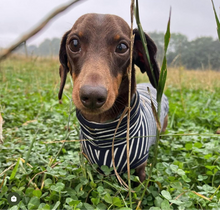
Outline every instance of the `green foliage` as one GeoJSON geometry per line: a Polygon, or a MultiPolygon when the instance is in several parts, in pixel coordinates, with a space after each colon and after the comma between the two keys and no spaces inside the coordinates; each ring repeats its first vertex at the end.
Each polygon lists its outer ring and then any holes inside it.
{"type": "MultiPolygon", "coordinates": [[[[105,176],[98,173],[95,166],[91,166],[85,159],[81,157],[79,142],[66,142],[54,163],[51,166],[51,161],[63,145],[54,141],[64,140],[67,127],[69,112],[69,99],[64,96],[62,105],[58,103],[57,95],[59,86],[58,61],[40,60],[29,60],[25,61],[14,59],[10,59],[1,63],[0,76],[0,109],[5,122],[3,126],[4,144],[0,146],[0,209],[109,209],[129,209],[130,205],[126,189],[122,188],[114,176],[109,175],[111,170],[104,167],[105,176]],[[21,198],[20,203],[13,207],[7,202],[7,196],[12,192],[17,192],[21,198]],[[27,165],[23,162],[33,138],[36,138],[27,165]]],[[[219,159],[220,147],[220,136],[212,135],[220,126],[219,109],[220,105],[219,96],[219,87],[213,93],[206,90],[178,89],[171,86],[165,92],[169,99],[170,106],[169,123],[168,129],[159,144],[158,159],[157,164],[153,171],[150,183],[140,207],[142,209],[216,209],[220,208],[220,163],[219,159]],[[194,133],[198,135],[186,135],[186,134],[194,133]]],[[[135,186],[137,180],[132,169],[131,176],[133,189],[132,196],[132,207],[136,208],[142,194],[145,183],[135,186]]],[[[74,111],[71,116],[67,140],[78,140],[78,124],[74,111]]],[[[151,153],[146,170],[147,174],[154,157],[151,148],[151,153]]],[[[71,88],[64,90],[69,97],[71,94],[71,88]]],[[[127,183],[127,177],[125,173],[122,177],[127,183]]],[[[69,80],[66,87],[70,86],[69,80]]]]}
{"type": "MultiPolygon", "coordinates": [[[[219,58],[220,52],[220,44],[218,40],[215,40],[211,37],[200,37],[190,41],[188,39],[185,35],[178,33],[172,33],[168,50],[167,55],[167,62],[168,66],[184,66],[188,69],[214,69],[219,71],[220,62],[219,58]]],[[[164,43],[163,40],[164,34],[155,32],[149,34],[156,44],[158,49],[158,59],[162,64],[163,52],[163,47],[164,43]]]]}

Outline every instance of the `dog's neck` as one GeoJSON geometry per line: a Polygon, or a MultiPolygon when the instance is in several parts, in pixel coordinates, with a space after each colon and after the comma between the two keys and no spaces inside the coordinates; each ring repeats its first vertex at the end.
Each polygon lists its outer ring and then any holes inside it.
{"type": "MultiPolygon", "coordinates": [[[[116,119],[121,115],[123,111],[128,105],[128,85],[129,83],[127,75],[124,77],[123,77],[121,85],[119,89],[119,94],[115,101],[115,102],[111,108],[105,112],[97,115],[91,114],[82,114],[86,120],[93,122],[99,123],[103,123],[112,121],[116,119]]],[[[136,86],[135,75],[135,71],[133,67],[131,82],[131,99],[130,106],[132,106],[134,98],[135,98],[136,86]]]]}
{"type": "MultiPolygon", "coordinates": [[[[93,133],[96,137],[97,132],[101,134],[103,130],[104,131],[107,131],[105,130],[110,128],[108,127],[116,127],[116,126],[120,120],[122,124],[119,125],[123,127],[125,126],[123,125],[127,122],[127,118],[128,116],[126,111],[122,116],[122,114],[124,110],[118,115],[116,119],[109,121],[102,122],[98,122],[91,120],[86,119],[82,113],[77,108],[76,113],[76,115],[80,124],[81,129],[83,130],[87,130],[92,133],[90,135],[92,139],[93,133]]],[[[139,116],[140,102],[140,97],[138,92],[136,92],[132,98],[131,102],[130,111],[130,115],[133,120],[134,115],[135,116],[139,116]]],[[[136,121],[133,121],[133,123],[136,123],[136,121]]],[[[113,131],[112,136],[114,133],[113,131]]]]}
{"type": "MultiPolygon", "coordinates": [[[[126,104],[126,107],[124,103],[123,107],[122,104],[124,102],[120,102],[121,100],[122,99],[117,100],[116,98],[116,101],[112,108],[106,112],[98,115],[87,115],[89,114],[84,115],[81,113],[85,119],[91,122],[101,123],[105,123],[113,121],[116,119],[120,118],[120,117],[124,110],[127,106],[126,104]]],[[[135,99],[135,93],[134,93],[131,98],[130,107],[132,107],[135,99]]],[[[79,111],[78,109],[77,111],[79,111]]]]}

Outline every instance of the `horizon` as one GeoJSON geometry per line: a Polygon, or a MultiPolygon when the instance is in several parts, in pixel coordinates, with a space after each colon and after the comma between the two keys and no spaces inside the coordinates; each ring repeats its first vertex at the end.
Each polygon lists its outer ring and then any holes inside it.
{"type": "MultiPolygon", "coordinates": [[[[48,40],[50,41],[54,39],[60,39],[61,41],[62,37],[46,37],[42,40],[40,40],[39,44],[38,42],[34,43],[36,42],[32,42],[28,43],[27,41],[27,45],[28,47],[33,46],[39,47],[44,41],[48,40]]],[[[218,37],[208,36],[199,36],[192,39],[188,39],[190,38],[185,34],[183,34],[179,32],[174,32],[172,33],[171,31],[171,37],[172,39],[172,34],[180,34],[186,36],[189,43],[190,42],[200,38],[204,38],[211,37],[214,41],[218,40],[218,37]]],[[[148,34],[155,33],[164,33],[166,32],[158,31],[149,31],[148,34]]],[[[0,50],[6,49],[8,49],[6,48],[10,46],[2,47],[0,44],[0,50]]],[[[23,45],[21,44],[18,48],[23,45]]],[[[12,42],[11,44],[13,44],[12,42]]]]}

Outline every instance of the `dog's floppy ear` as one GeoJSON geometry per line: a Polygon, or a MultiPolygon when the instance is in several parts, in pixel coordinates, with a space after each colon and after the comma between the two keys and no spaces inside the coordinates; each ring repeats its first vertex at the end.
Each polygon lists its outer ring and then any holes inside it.
{"type": "Polygon", "coordinates": [[[136,64],[140,69],[142,73],[147,72],[147,74],[152,85],[156,88],[156,87],[158,84],[160,71],[156,60],[157,47],[156,46],[152,39],[145,33],[146,40],[147,42],[147,46],[149,53],[151,64],[153,69],[153,73],[156,81],[156,86],[155,84],[150,67],[147,57],[145,54],[144,48],[142,44],[141,38],[138,29],[134,29],[133,32],[135,34],[134,47],[134,53],[133,58],[134,64],[136,64]]]}
{"type": "Polygon", "coordinates": [[[71,31],[67,31],[64,35],[61,42],[59,54],[59,59],[61,64],[59,68],[59,72],[61,79],[60,88],[58,96],[59,100],[61,100],[63,91],[65,85],[67,74],[69,70],[67,63],[68,61],[66,49],[66,43],[67,37],[70,32],[71,31]]]}

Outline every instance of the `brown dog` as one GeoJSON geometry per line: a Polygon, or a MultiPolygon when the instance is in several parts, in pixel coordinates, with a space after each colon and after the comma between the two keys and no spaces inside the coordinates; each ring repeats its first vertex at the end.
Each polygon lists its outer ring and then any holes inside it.
{"type": "MultiPolygon", "coordinates": [[[[120,17],[113,15],[91,14],[85,14],[76,21],[71,30],[67,31],[64,35],[61,43],[59,56],[60,60],[60,71],[61,81],[59,95],[59,99],[61,99],[67,75],[70,70],[74,83],[72,97],[77,110],[77,115],[81,128],[81,138],[93,140],[82,143],[83,151],[91,163],[102,165],[112,166],[112,138],[120,116],[123,111],[128,105],[128,69],[130,62],[130,28],[126,22],[120,17]]],[[[132,102],[131,102],[130,159],[131,168],[134,168],[141,181],[145,180],[145,166],[148,155],[149,147],[155,142],[155,137],[148,137],[151,135],[155,135],[156,129],[155,121],[152,113],[147,92],[146,86],[150,86],[155,104],[156,92],[152,86],[148,84],[142,85],[136,90],[135,72],[134,63],[138,66],[142,73],[146,72],[152,85],[155,86],[149,64],[145,55],[138,30],[134,29],[135,38],[134,45],[133,61],[131,83],[131,92],[132,102]],[[149,110],[144,110],[146,105],[149,110]],[[137,136],[144,136],[143,138],[137,136]]],[[[125,139],[126,131],[123,130],[127,121],[127,116],[125,116],[117,132],[114,150],[114,160],[119,172],[126,172],[126,155],[125,151],[126,141],[125,139]]],[[[154,76],[157,84],[159,77],[159,69],[155,58],[157,50],[156,46],[149,36],[145,34],[154,76]]],[[[165,96],[162,102],[162,112],[161,123],[164,131],[167,124],[168,103],[165,96]]]]}

